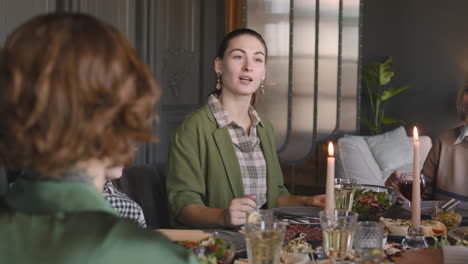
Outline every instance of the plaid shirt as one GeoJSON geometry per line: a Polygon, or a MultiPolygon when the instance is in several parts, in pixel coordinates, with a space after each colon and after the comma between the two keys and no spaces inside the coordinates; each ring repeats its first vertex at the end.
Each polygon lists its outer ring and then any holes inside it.
{"type": "Polygon", "coordinates": [[[249,113],[252,120],[249,136],[244,130],[244,129],[231,119],[221,103],[214,94],[208,97],[208,104],[217,122],[219,128],[227,127],[229,133],[233,143],[234,147],[240,166],[244,190],[245,195],[256,195],[256,200],[257,208],[259,208],[265,204],[267,200],[266,196],[267,192],[267,168],[265,158],[260,144],[260,140],[257,134],[256,126],[259,125],[263,126],[263,124],[257,113],[251,105],[249,108],[249,113]]]}
{"type": "Polygon", "coordinates": [[[110,204],[122,217],[127,218],[137,223],[141,227],[146,227],[146,222],[144,216],[143,210],[138,204],[123,193],[117,190],[113,185],[111,181],[107,181],[104,187],[104,192],[105,198],[110,204]]]}

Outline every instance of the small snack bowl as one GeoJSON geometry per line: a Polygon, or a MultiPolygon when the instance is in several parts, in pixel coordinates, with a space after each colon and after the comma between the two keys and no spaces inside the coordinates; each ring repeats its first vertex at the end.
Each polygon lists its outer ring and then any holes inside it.
{"type": "Polygon", "coordinates": [[[441,211],[437,212],[433,219],[441,222],[445,224],[448,230],[455,228],[459,226],[462,220],[462,216],[461,215],[456,213],[455,214],[453,210],[444,211],[446,210],[439,210],[441,211]]]}

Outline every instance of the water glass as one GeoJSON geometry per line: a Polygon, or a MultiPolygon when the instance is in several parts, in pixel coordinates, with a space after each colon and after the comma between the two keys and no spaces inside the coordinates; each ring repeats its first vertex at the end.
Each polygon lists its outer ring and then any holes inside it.
{"type": "Polygon", "coordinates": [[[249,264],[280,264],[280,254],[286,228],[286,224],[280,221],[264,219],[260,219],[257,221],[245,224],[245,234],[249,264]]]}
{"type": "Polygon", "coordinates": [[[260,209],[255,209],[248,212],[246,212],[246,223],[254,223],[261,220],[269,221],[273,221],[277,220],[275,216],[274,215],[272,210],[260,209]]]}
{"type": "Polygon", "coordinates": [[[357,223],[354,240],[354,248],[356,255],[356,259],[357,263],[376,264],[380,264],[382,260],[383,250],[383,242],[386,238],[384,229],[383,225],[379,222],[367,221],[362,221],[357,223]]]}
{"type": "Polygon", "coordinates": [[[353,245],[353,240],[355,228],[358,216],[356,212],[341,210],[334,210],[332,211],[320,211],[319,213],[321,226],[323,234],[323,246],[325,255],[335,263],[335,261],[342,261],[347,256],[353,245]]]}
{"type": "Polygon", "coordinates": [[[334,181],[334,188],[335,204],[335,208],[337,209],[341,209],[351,211],[354,197],[356,182],[354,179],[344,178],[335,178],[334,181]]]}

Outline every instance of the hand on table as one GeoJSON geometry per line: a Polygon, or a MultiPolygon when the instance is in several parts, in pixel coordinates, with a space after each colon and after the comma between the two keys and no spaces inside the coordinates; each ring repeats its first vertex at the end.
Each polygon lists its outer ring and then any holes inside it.
{"type": "Polygon", "coordinates": [[[385,182],[385,186],[388,187],[390,187],[396,189],[399,193],[398,199],[397,202],[401,204],[405,203],[408,200],[401,194],[398,182],[401,175],[401,172],[397,170],[395,170],[387,179],[385,182]]]}
{"type": "Polygon", "coordinates": [[[325,195],[321,194],[323,195],[308,196],[305,201],[306,205],[309,206],[314,206],[324,208],[325,206],[325,195]]]}
{"type": "Polygon", "coordinates": [[[415,263],[434,264],[443,264],[443,259],[442,250],[440,249],[424,249],[420,250],[414,250],[408,251],[404,254],[400,260],[395,263],[397,264],[411,264],[415,263]]]}
{"type": "Polygon", "coordinates": [[[229,227],[233,227],[242,225],[246,223],[246,213],[256,209],[256,196],[248,195],[244,197],[231,200],[229,207],[224,211],[224,226],[229,227]]]}

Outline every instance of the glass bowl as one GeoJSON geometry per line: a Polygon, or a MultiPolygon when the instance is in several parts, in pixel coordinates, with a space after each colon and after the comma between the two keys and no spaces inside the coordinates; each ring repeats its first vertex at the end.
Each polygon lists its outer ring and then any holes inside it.
{"type": "Polygon", "coordinates": [[[392,188],[381,186],[373,185],[359,184],[354,188],[356,188],[353,201],[353,210],[359,214],[359,220],[362,221],[368,220],[369,221],[376,221],[386,213],[395,203],[398,197],[398,191],[392,188]]]}
{"type": "Polygon", "coordinates": [[[196,256],[200,263],[213,264],[211,263],[222,264],[226,264],[231,263],[234,257],[236,252],[235,247],[231,242],[215,238],[216,243],[209,243],[206,245],[201,245],[202,243],[198,245],[190,247],[190,249],[196,256]]]}

